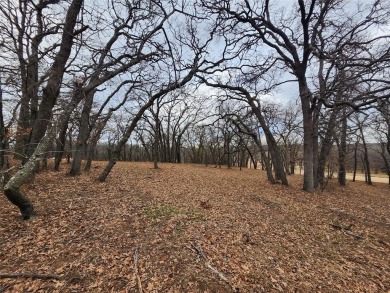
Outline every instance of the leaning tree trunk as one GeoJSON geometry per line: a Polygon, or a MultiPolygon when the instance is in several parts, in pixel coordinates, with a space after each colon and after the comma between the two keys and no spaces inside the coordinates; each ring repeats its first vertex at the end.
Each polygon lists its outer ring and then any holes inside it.
{"type": "MultiPolygon", "coordinates": [[[[261,139],[258,138],[257,134],[253,133],[248,126],[243,123],[240,124],[246,129],[243,132],[251,136],[254,141],[258,147],[260,151],[261,157],[261,162],[262,170],[264,170],[265,169],[267,174],[267,178],[272,184],[276,183],[275,179],[272,173],[272,168],[269,157],[267,156],[262,144],[261,139]]],[[[232,120],[232,121],[240,131],[242,131],[239,124],[234,121],[236,120],[232,120]]],[[[255,165],[255,160],[252,155],[251,157],[255,167],[256,170],[257,168],[257,162],[255,165]]]]}
{"type": "Polygon", "coordinates": [[[157,98],[153,97],[142,107],[141,108],[133,119],[130,125],[126,130],[123,136],[115,147],[111,155],[108,163],[103,171],[98,178],[98,181],[103,182],[105,181],[114,166],[119,158],[122,148],[123,148],[130,137],[136,126],[138,122],[142,117],[143,113],[150,107],[157,98]]]}
{"type": "MultiPolygon", "coordinates": [[[[23,166],[7,183],[4,188],[4,192],[9,201],[19,208],[23,219],[26,220],[32,217],[35,213],[34,208],[32,203],[24,193],[20,191],[20,187],[32,176],[36,170],[36,165],[47,150],[55,138],[56,134],[56,127],[52,126],[37,146],[28,160],[23,166]]],[[[63,128],[65,123],[67,123],[68,119],[72,112],[81,100],[83,96],[80,86],[76,90],[77,94],[74,95],[71,101],[60,116],[57,123],[61,129],[63,128]]]]}
{"type": "Polygon", "coordinates": [[[105,168],[98,178],[98,181],[104,182],[109,174],[116,163],[118,159],[122,149],[130,137],[136,126],[138,122],[142,117],[142,116],[147,109],[152,106],[155,101],[159,98],[172,91],[180,88],[190,81],[197,71],[197,67],[196,66],[190,70],[190,71],[180,82],[176,82],[169,85],[168,86],[149,98],[149,100],[140,108],[138,112],[133,119],[130,125],[126,130],[123,136],[117,144],[109,161],[105,168]]]}
{"type": "MultiPolygon", "coordinates": [[[[280,149],[263,116],[259,108],[254,104],[253,100],[250,100],[249,103],[263,130],[265,135],[271,156],[271,159],[274,166],[275,172],[276,177],[281,181],[283,185],[288,185],[288,182],[284,168],[284,165],[280,149]]],[[[267,172],[273,169],[266,165],[267,172]]],[[[265,163],[268,164],[266,155],[263,159],[266,159],[265,163]]],[[[267,173],[268,179],[270,179],[270,177],[267,173]]]]}
{"type": "Polygon", "coordinates": [[[50,74],[45,87],[42,92],[42,98],[34,125],[32,131],[29,145],[27,151],[27,156],[29,156],[33,153],[36,146],[38,145],[45,134],[52,115],[52,110],[56,102],[61,87],[63,75],[64,75],[66,65],[72,50],[73,42],[76,34],[75,31],[75,27],[77,23],[77,18],[81,9],[83,4],[83,0],[73,0],[69,8],[67,13],[59,50],[50,69],[50,74]]]}

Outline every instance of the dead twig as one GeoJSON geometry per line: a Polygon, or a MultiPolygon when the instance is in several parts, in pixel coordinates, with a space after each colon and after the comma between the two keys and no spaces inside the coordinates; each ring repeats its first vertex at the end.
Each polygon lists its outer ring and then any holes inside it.
{"type": "Polygon", "coordinates": [[[13,273],[9,274],[3,273],[5,274],[0,274],[0,279],[4,279],[11,278],[15,279],[16,278],[26,278],[37,279],[50,280],[48,279],[61,280],[62,278],[62,277],[57,275],[53,275],[29,273],[13,273]]]}
{"type": "Polygon", "coordinates": [[[16,282],[12,282],[12,283],[6,285],[2,287],[0,287],[0,293],[2,293],[6,292],[7,289],[11,287],[15,284],[16,284],[16,282]]]}
{"type": "Polygon", "coordinates": [[[139,257],[138,253],[138,249],[137,247],[134,251],[133,260],[134,258],[134,268],[137,280],[138,285],[138,289],[139,293],[143,293],[143,289],[141,279],[139,275],[138,266],[138,261],[139,257]]]}
{"type": "Polygon", "coordinates": [[[351,224],[347,226],[343,226],[338,223],[331,223],[330,225],[334,228],[338,230],[345,231],[350,231],[352,226],[352,224],[351,224]]]}
{"type": "Polygon", "coordinates": [[[331,223],[330,226],[331,226],[335,229],[342,231],[345,234],[354,237],[356,239],[363,239],[365,238],[361,235],[351,232],[352,224],[351,224],[347,226],[343,226],[337,223],[331,223]]]}
{"type": "Polygon", "coordinates": [[[198,260],[203,259],[206,267],[212,271],[214,273],[222,280],[225,282],[232,288],[233,292],[238,292],[238,289],[234,287],[228,279],[223,273],[219,271],[213,266],[212,265],[203,251],[202,247],[200,246],[201,245],[197,246],[193,243],[192,242],[190,247],[186,247],[197,254],[198,260]]]}

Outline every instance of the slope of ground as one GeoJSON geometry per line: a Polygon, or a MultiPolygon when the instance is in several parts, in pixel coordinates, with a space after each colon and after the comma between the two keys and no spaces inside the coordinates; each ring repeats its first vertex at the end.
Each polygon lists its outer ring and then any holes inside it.
{"type": "Polygon", "coordinates": [[[161,169],[153,170],[150,163],[118,163],[106,183],[96,183],[94,179],[105,164],[96,162],[92,174],[73,178],[60,173],[46,172],[37,175],[35,182],[25,187],[25,191],[35,203],[38,215],[30,221],[21,221],[17,210],[2,196],[0,200],[0,292],[390,292],[390,188],[383,183],[368,187],[361,182],[350,183],[344,188],[338,187],[336,182],[329,182],[325,191],[312,194],[301,191],[302,176],[289,176],[291,186],[270,185],[262,171],[219,168],[190,165],[161,164],[161,169]]]}

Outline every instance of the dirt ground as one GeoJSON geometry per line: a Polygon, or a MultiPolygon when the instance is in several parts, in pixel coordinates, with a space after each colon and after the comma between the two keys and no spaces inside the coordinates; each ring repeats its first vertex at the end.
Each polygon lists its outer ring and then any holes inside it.
{"type": "Polygon", "coordinates": [[[64,172],[45,172],[37,175],[35,182],[25,187],[25,191],[35,204],[38,215],[29,221],[22,221],[17,210],[2,196],[0,200],[0,292],[390,292],[390,188],[385,184],[376,183],[368,187],[362,182],[349,183],[347,187],[338,187],[336,180],[330,181],[324,191],[312,194],[301,191],[302,177],[298,175],[288,177],[291,186],[270,185],[262,171],[246,169],[221,169],[196,165],[160,164],[161,169],[151,169],[151,163],[118,163],[106,183],[97,183],[95,179],[105,165],[102,161],[94,165],[92,173],[75,178],[66,176],[64,172]]]}

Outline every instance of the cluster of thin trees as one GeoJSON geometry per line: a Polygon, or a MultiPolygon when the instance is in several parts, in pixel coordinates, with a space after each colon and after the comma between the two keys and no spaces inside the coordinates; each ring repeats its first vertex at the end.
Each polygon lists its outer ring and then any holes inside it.
{"type": "Polygon", "coordinates": [[[39,0],[27,1],[5,0],[0,7],[0,68],[1,146],[0,159],[5,196],[20,209],[25,220],[34,215],[33,205],[20,188],[44,163],[50,153],[55,153],[55,169],[59,170],[66,145],[71,144],[71,165],[68,173],[74,177],[90,169],[99,141],[110,141],[109,161],[97,180],[104,182],[118,159],[125,154],[129,141],[142,147],[147,157],[157,166],[158,161],[181,162],[185,156],[196,162],[244,166],[249,159],[256,165],[258,155],[270,181],[288,185],[288,178],[301,156],[304,172],[303,190],[311,192],[324,185],[325,168],[332,149],[337,145],[339,183],[345,184],[346,156],[352,141],[363,147],[362,156],[368,175],[370,171],[367,144],[375,138],[379,142],[381,155],[389,175],[390,133],[389,103],[390,93],[389,70],[390,54],[388,33],[390,14],[389,3],[380,1],[295,0],[290,8],[271,0],[254,1],[98,0],[39,0]],[[295,95],[279,89],[286,85],[297,90],[299,111],[294,107],[280,108],[271,98],[284,93],[286,99],[295,99],[295,95]],[[9,159],[11,155],[20,162],[17,172],[13,171],[9,159]],[[368,126],[375,131],[367,132],[368,126]]]}

